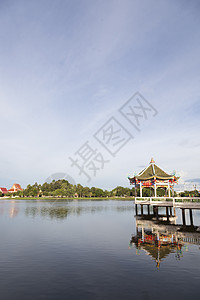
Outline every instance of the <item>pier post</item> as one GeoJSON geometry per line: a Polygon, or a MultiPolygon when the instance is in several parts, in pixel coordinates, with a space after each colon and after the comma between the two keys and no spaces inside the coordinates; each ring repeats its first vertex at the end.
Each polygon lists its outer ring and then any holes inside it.
{"type": "Polygon", "coordinates": [[[154,205],[153,207],[153,212],[154,218],[156,216],[155,207],[154,205]]]}
{"type": "Polygon", "coordinates": [[[143,217],[143,205],[141,203],[141,214],[143,217]]]}
{"type": "Polygon", "coordinates": [[[166,207],[166,211],[167,221],[169,221],[169,213],[167,205],[166,207]]]}
{"type": "Polygon", "coordinates": [[[193,216],[192,209],[189,209],[190,217],[190,225],[193,226],[194,226],[193,223],[193,216]]]}
{"type": "Polygon", "coordinates": [[[172,216],[172,207],[170,207],[170,216],[172,216]]]}
{"type": "Polygon", "coordinates": [[[176,217],[176,210],[174,206],[174,217],[176,217]]]}
{"type": "Polygon", "coordinates": [[[158,207],[156,206],[153,207],[154,213],[154,217],[156,217],[157,221],[159,219],[158,216],[158,207]]]}
{"type": "Polygon", "coordinates": [[[150,205],[147,205],[148,215],[150,215],[150,205]]]}
{"type": "Polygon", "coordinates": [[[136,217],[138,214],[138,207],[136,203],[135,205],[136,217]]]}
{"type": "Polygon", "coordinates": [[[186,209],[182,208],[182,220],[184,227],[186,225],[185,216],[185,210],[186,209]]]}
{"type": "Polygon", "coordinates": [[[156,219],[158,220],[159,219],[158,208],[157,206],[156,208],[156,219]]]}

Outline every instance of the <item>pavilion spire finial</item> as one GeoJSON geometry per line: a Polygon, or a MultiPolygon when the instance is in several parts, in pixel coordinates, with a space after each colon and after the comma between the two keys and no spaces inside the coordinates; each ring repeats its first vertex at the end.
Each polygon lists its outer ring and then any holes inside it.
{"type": "Polygon", "coordinates": [[[150,163],[150,164],[155,163],[154,159],[152,157],[150,163]]]}

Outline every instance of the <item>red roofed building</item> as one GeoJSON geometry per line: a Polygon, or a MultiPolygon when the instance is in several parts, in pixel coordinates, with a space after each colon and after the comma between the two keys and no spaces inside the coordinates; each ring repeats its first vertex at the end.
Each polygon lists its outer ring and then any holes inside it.
{"type": "Polygon", "coordinates": [[[21,184],[15,184],[17,183],[13,184],[12,188],[7,191],[11,193],[12,193],[20,191],[24,191],[23,190],[20,185],[21,184]]]}
{"type": "Polygon", "coordinates": [[[4,196],[7,192],[8,194],[8,192],[7,188],[0,187],[0,191],[4,196]]]}

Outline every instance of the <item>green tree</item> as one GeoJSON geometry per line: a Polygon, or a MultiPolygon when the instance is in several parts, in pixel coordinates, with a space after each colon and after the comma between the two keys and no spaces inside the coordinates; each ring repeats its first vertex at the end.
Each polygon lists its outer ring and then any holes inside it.
{"type": "Polygon", "coordinates": [[[158,188],[157,191],[157,196],[160,197],[164,197],[165,195],[165,189],[163,188],[158,188]]]}
{"type": "Polygon", "coordinates": [[[81,184],[77,184],[76,193],[77,191],[78,197],[82,197],[83,190],[83,186],[81,184]]]}
{"type": "Polygon", "coordinates": [[[103,197],[104,195],[104,191],[102,189],[98,188],[96,188],[95,195],[95,197],[103,197]]]}
{"type": "Polygon", "coordinates": [[[90,197],[90,188],[88,187],[83,187],[83,189],[82,196],[85,197],[90,197]]]}
{"type": "Polygon", "coordinates": [[[89,190],[91,191],[91,196],[94,197],[95,197],[96,193],[96,189],[97,188],[93,187],[89,190]]]}

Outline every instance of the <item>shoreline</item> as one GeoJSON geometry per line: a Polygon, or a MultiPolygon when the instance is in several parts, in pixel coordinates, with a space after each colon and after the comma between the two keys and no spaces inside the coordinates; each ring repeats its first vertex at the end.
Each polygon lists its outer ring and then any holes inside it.
{"type": "Polygon", "coordinates": [[[75,197],[71,198],[67,197],[60,198],[62,197],[0,197],[0,200],[38,200],[53,200],[51,201],[60,200],[73,200],[71,201],[78,200],[112,200],[128,200],[130,201],[135,200],[135,197],[102,197],[75,197]]]}

